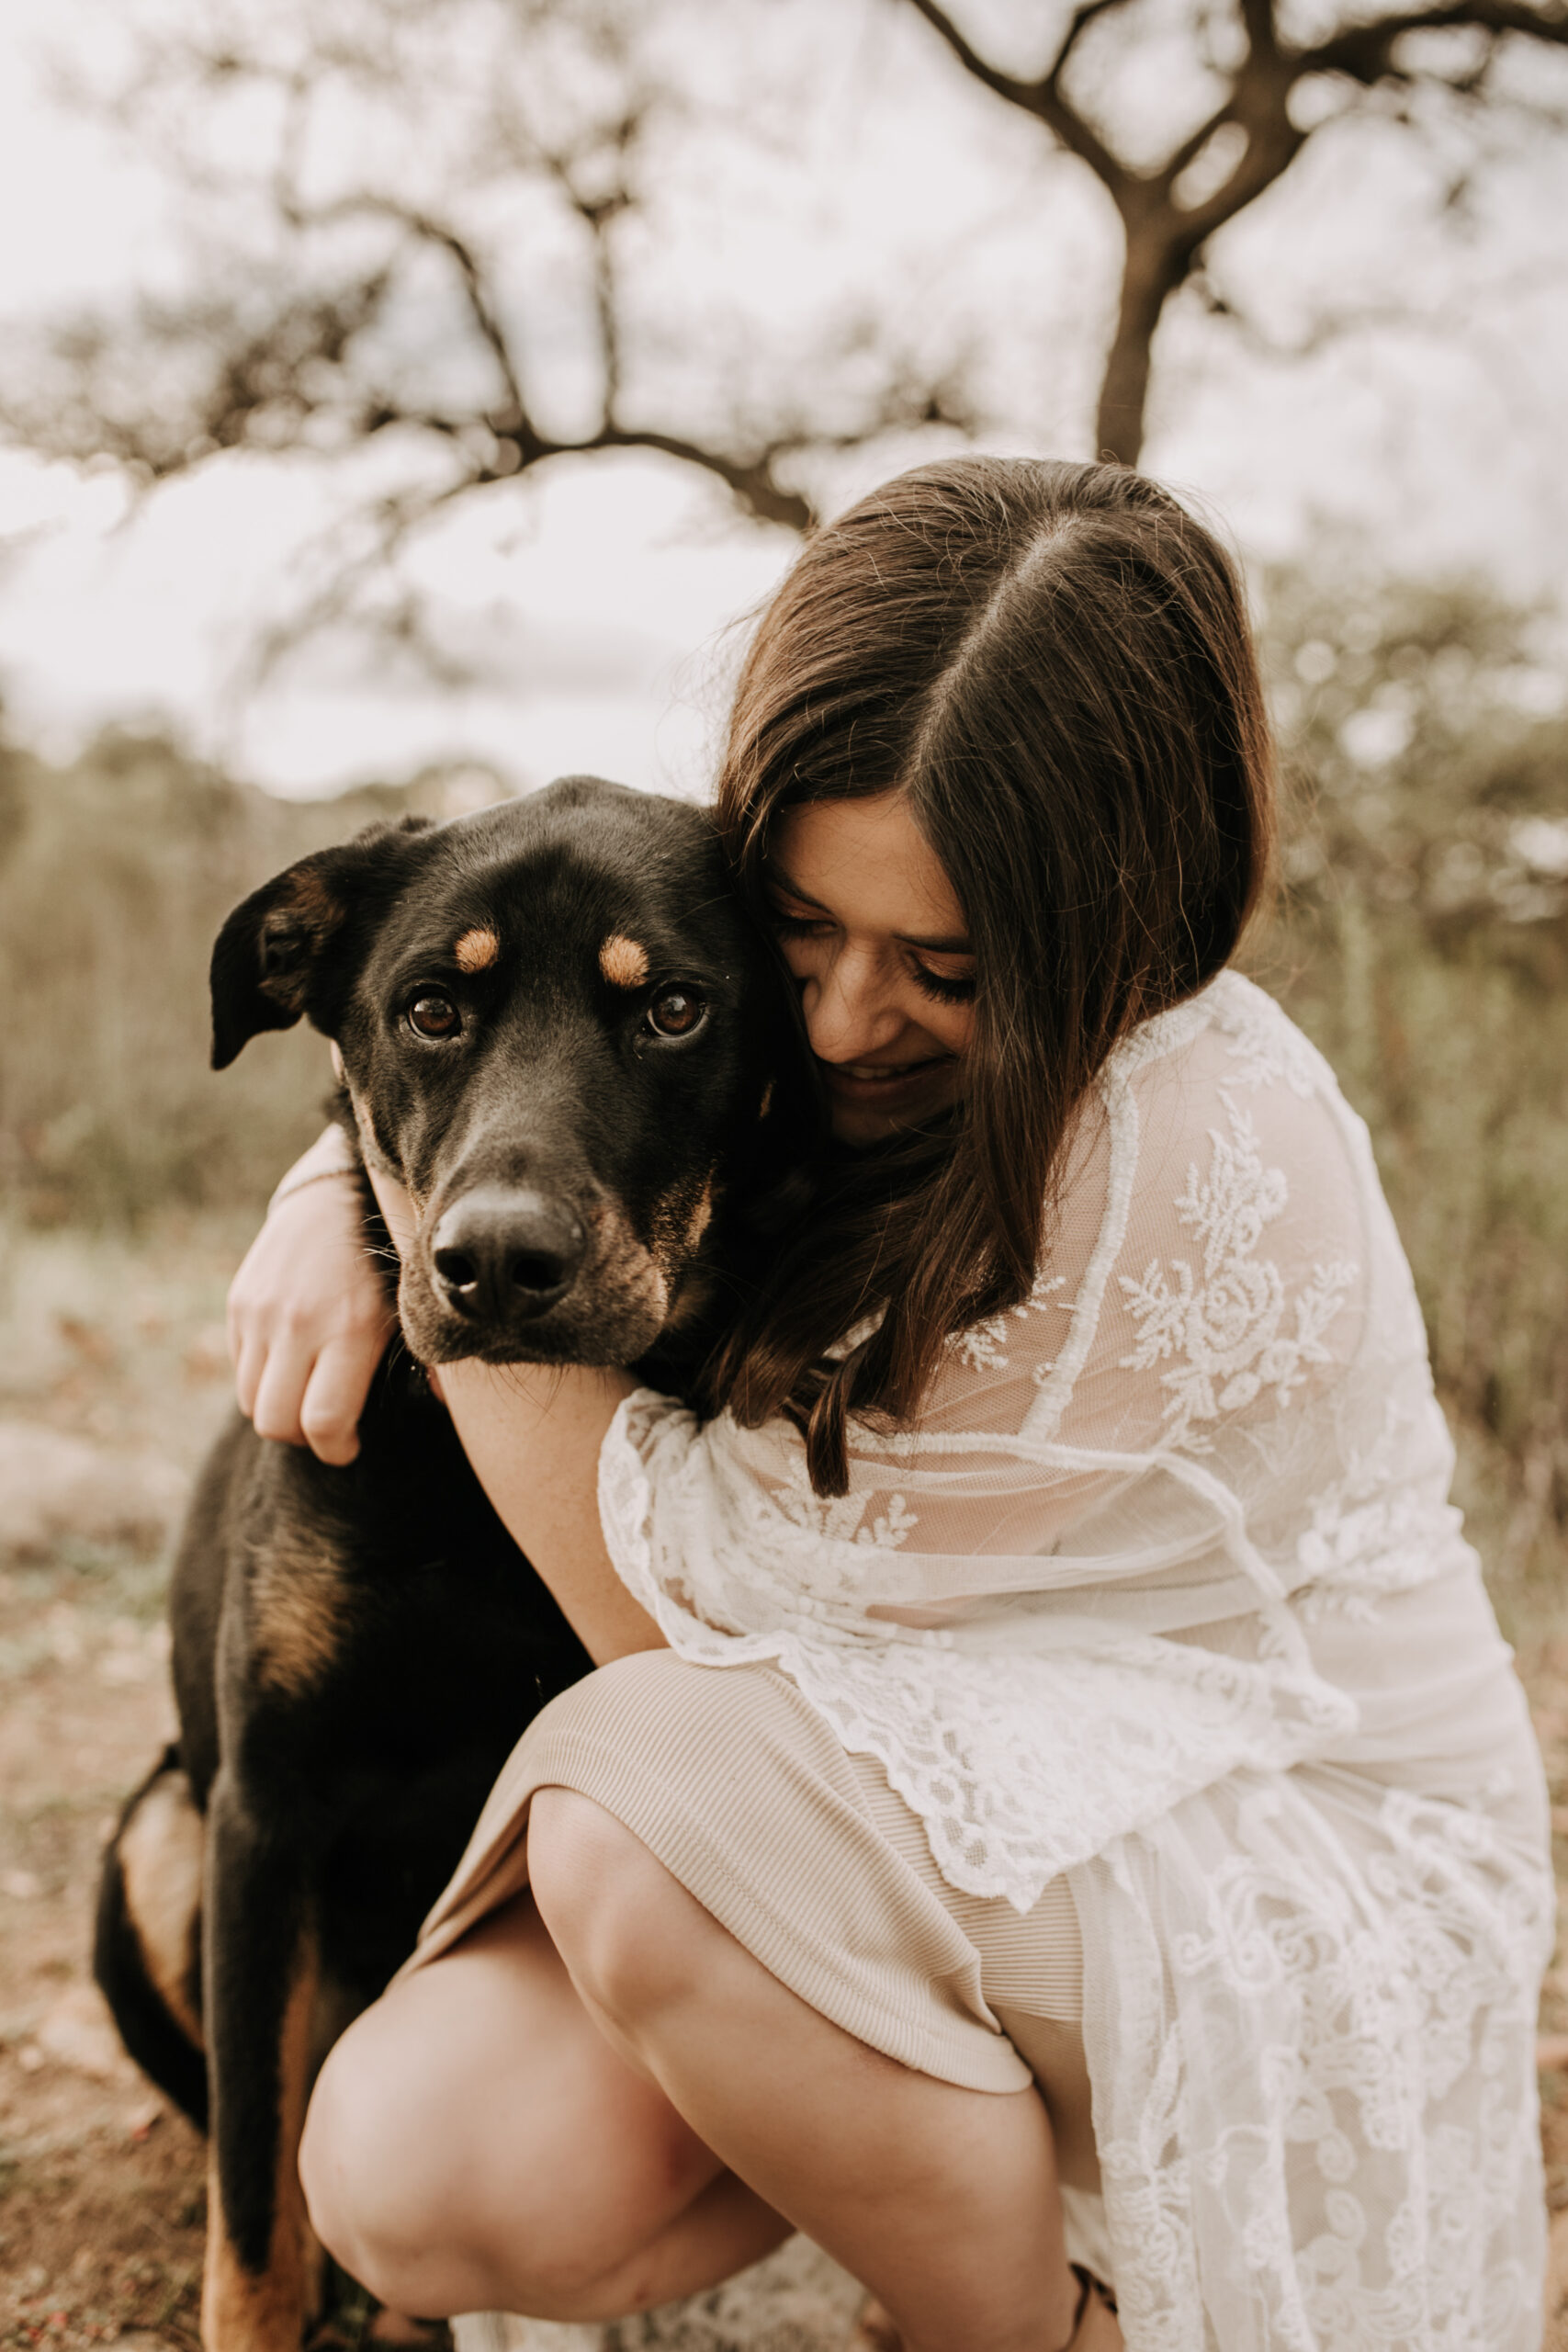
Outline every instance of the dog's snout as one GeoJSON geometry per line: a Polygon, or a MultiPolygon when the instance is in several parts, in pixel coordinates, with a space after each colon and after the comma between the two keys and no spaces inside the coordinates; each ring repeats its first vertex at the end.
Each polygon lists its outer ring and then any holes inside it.
{"type": "Polygon", "coordinates": [[[535,1191],[480,1190],[467,1195],[443,1213],[432,1237],[432,1261],[438,1287],[448,1305],[471,1320],[505,1323],[544,1314],[569,1290],[583,1258],[586,1238],[581,1223],[564,1203],[535,1191]]]}

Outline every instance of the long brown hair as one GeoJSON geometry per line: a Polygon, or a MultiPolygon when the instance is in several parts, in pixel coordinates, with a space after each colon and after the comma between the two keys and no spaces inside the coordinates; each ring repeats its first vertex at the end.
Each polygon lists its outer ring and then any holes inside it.
{"type": "Polygon", "coordinates": [[[964,906],[976,961],[975,1020],[959,1106],[935,1129],[840,1159],[707,1372],[705,1402],[751,1427],[783,1410],[803,1430],[815,1489],[846,1490],[848,1415],[912,1416],[952,1334],[1026,1297],[1046,1243],[1054,1179],[1078,1101],[1116,1043],[1139,1022],[1191,996],[1225,963],[1263,890],[1273,842],[1273,754],[1242,591],[1233,562],[1209,532],[1152,481],[1118,467],[970,457],[915,469],[867,497],[809,541],[761,621],[740,676],[717,797],[716,820],[745,895],[766,922],[762,878],[771,823],[783,808],[901,791],[964,906]],[[879,1328],[846,1349],[845,1338],[872,1313],[879,1328]]]}

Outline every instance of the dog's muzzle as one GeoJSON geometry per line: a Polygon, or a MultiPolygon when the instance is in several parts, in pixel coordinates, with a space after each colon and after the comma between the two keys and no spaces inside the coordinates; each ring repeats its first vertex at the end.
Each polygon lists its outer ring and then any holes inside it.
{"type": "Polygon", "coordinates": [[[463,1196],[442,1215],[430,1238],[434,1289],[445,1306],[475,1324],[505,1327],[546,1314],[564,1297],[575,1280],[586,1252],[587,1238],[582,1223],[563,1202],[532,1189],[481,1188],[463,1196]]]}

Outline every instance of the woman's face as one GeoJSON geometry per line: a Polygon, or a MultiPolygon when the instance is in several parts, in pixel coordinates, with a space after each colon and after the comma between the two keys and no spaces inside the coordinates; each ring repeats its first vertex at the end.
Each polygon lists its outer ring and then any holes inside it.
{"type": "Polygon", "coordinates": [[[963,913],[952,885],[901,795],[891,792],[874,798],[809,804],[783,811],[773,828],[765,881],[784,956],[799,984],[811,1047],[827,1088],[835,1135],[850,1145],[870,1145],[948,1106],[960,1091],[960,1062],[973,1028],[974,964],[963,913]]]}

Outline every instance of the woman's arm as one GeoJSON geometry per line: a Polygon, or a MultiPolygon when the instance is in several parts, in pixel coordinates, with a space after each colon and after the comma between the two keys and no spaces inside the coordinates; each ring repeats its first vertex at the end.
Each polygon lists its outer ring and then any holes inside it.
{"type": "MultiPolygon", "coordinates": [[[[615,1411],[637,1385],[625,1371],[571,1366],[494,1366],[469,1361],[442,1366],[437,1383],[466,1453],[499,1516],[542,1577],[596,1664],[664,1644],[664,1635],[619,1579],[604,1543],[596,1498],[599,1453],[615,1411]]],[[[412,1206],[405,1192],[375,1171],[370,1177],[388,1228],[401,1253],[415,1231],[412,1206]]]]}

